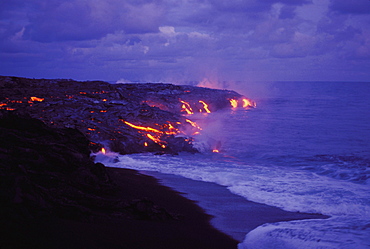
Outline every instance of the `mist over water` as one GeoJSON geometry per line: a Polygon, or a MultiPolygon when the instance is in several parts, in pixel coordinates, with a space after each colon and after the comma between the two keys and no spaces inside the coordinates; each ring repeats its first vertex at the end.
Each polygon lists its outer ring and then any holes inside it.
{"type": "Polygon", "coordinates": [[[232,192],[253,201],[279,207],[289,211],[310,212],[331,215],[330,219],[283,222],[263,225],[247,234],[244,242],[239,245],[240,248],[294,248],[370,248],[370,89],[370,84],[350,82],[278,82],[272,83],[236,84],[237,91],[257,102],[257,109],[237,109],[190,117],[203,128],[202,135],[196,138],[196,146],[202,150],[203,154],[172,156],[134,155],[120,157],[118,163],[104,162],[112,166],[154,171],[178,175],[197,180],[216,183],[226,187],[232,192]],[[221,153],[210,153],[214,146],[218,146],[221,153]]]}

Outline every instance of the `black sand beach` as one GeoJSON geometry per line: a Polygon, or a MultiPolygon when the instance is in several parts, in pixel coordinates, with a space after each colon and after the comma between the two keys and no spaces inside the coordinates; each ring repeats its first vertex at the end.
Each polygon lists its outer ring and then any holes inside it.
{"type": "Polygon", "coordinates": [[[108,219],[100,218],[90,222],[82,222],[77,220],[52,217],[39,220],[30,219],[25,221],[12,222],[3,227],[2,242],[1,248],[236,248],[237,241],[218,231],[209,225],[209,217],[193,202],[181,196],[169,188],[159,185],[154,178],[139,174],[134,170],[116,169],[112,168],[107,171],[119,188],[117,195],[124,200],[141,198],[145,197],[179,218],[173,220],[162,220],[118,219],[108,219]]]}
{"type": "Polygon", "coordinates": [[[236,248],[238,243],[248,231],[263,223],[306,218],[324,218],[319,215],[289,213],[276,208],[247,201],[240,197],[231,194],[224,188],[215,184],[202,183],[172,176],[172,183],[168,180],[162,182],[176,190],[163,186],[153,177],[141,174],[135,170],[108,168],[98,163],[94,163],[90,156],[89,141],[82,133],[75,129],[65,128],[50,128],[40,121],[25,115],[2,111],[0,117],[0,230],[0,248],[170,248],[236,248]],[[221,232],[210,225],[211,214],[218,217],[213,224],[230,235],[221,232]],[[189,198],[199,202],[200,207],[193,201],[186,198],[176,191],[188,193],[189,198]],[[226,197],[231,198],[229,202],[219,202],[226,197]]]}
{"type": "Polygon", "coordinates": [[[143,175],[133,170],[106,168],[100,164],[96,164],[90,159],[89,142],[79,131],[72,129],[57,129],[48,127],[40,121],[27,116],[2,111],[0,118],[0,230],[0,248],[173,248],[236,248],[237,241],[213,228],[209,223],[210,216],[194,203],[167,187],[161,186],[155,178],[143,175]]]}
{"type": "Polygon", "coordinates": [[[194,201],[208,214],[212,216],[211,224],[219,230],[227,234],[241,243],[244,239],[245,235],[249,232],[262,224],[285,221],[307,219],[324,219],[329,217],[327,215],[293,212],[288,212],[276,207],[250,201],[240,196],[231,193],[227,188],[214,183],[210,183],[192,180],[179,176],[149,171],[142,172],[155,177],[163,184],[179,192],[184,196],[194,201]]]}

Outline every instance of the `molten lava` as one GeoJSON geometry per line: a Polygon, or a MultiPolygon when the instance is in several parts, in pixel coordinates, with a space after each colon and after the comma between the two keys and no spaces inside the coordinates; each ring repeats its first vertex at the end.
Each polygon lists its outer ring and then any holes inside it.
{"type": "MultiPolygon", "coordinates": [[[[162,147],[163,149],[167,147],[166,146],[167,142],[163,141],[160,139],[161,135],[165,134],[168,135],[173,135],[178,134],[178,129],[175,128],[172,124],[164,125],[164,127],[169,129],[169,131],[161,131],[150,127],[138,126],[123,120],[120,121],[122,121],[129,126],[136,129],[143,131],[150,132],[146,134],[146,137],[162,147]],[[156,135],[150,134],[150,133],[154,133],[158,135],[156,135]]],[[[144,146],[146,147],[148,146],[148,142],[144,142],[144,146]]]]}
{"type": "Polygon", "coordinates": [[[237,100],[233,99],[230,99],[230,103],[233,108],[235,108],[239,105],[238,104],[237,100]]]}
{"type": "Polygon", "coordinates": [[[126,124],[133,128],[140,130],[146,131],[148,132],[163,133],[163,132],[153,128],[149,127],[138,126],[133,124],[126,121],[120,120],[122,121],[126,124]]]}
{"type": "Polygon", "coordinates": [[[30,97],[30,100],[34,102],[35,101],[41,102],[44,101],[44,98],[32,97],[30,97]]]}
{"type": "Polygon", "coordinates": [[[167,124],[163,126],[169,130],[164,132],[166,133],[164,134],[171,135],[175,135],[179,133],[179,130],[176,128],[170,123],[167,125],[167,124]]]}
{"type": "MultiPolygon", "coordinates": [[[[182,134],[186,136],[193,135],[198,135],[202,129],[197,123],[188,119],[184,119],[191,126],[190,131],[187,127],[185,130],[180,130],[177,128],[183,124],[180,122],[172,123],[169,121],[163,124],[154,124],[156,128],[154,128],[147,126],[142,126],[136,125],[127,121],[120,119],[120,121],[133,128],[138,130],[143,136],[151,140],[155,143],[162,147],[163,149],[167,148],[168,144],[166,135],[177,135],[182,134]]],[[[190,103],[194,103],[194,107],[197,108],[196,113],[199,109],[199,112],[211,113],[209,106],[205,101],[201,100],[198,101],[198,104],[191,102],[187,102],[183,100],[179,100],[181,105],[181,113],[188,115],[194,114],[194,111],[190,103]]],[[[236,99],[229,99],[232,108],[242,107],[245,108],[254,107],[256,106],[254,102],[244,97],[236,99]]],[[[146,147],[148,147],[150,143],[144,140],[142,144],[146,147]]],[[[219,147],[217,147],[211,151],[219,154],[219,147]]],[[[155,102],[143,101],[147,104],[158,106],[157,104],[152,104],[155,102]]],[[[99,112],[105,112],[104,110],[99,112]]]]}
{"type": "Polygon", "coordinates": [[[252,107],[256,107],[256,106],[255,102],[252,101],[246,98],[242,98],[241,100],[239,98],[239,101],[235,99],[231,99],[229,100],[231,105],[233,108],[237,108],[237,107],[241,105],[241,107],[245,108],[252,107]],[[238,104],[240,103],[240,105],[238,104]],[[241,101],[241,104],[240,102],[241,101]]]}
{"type": "Polygon", "coordinates": [[[152,135],[148,133],[147,136],[147,137],[153,141],[158,144],[163,148],[166,148],[165,142],[166,144],[166,142],[160,140],[159,138],[152,135]]]}
{"type": "Polygon", "coordinates": [[[203,104],[203,106],[204,110],[208,113],[212,113],[211,112],[208,107],[208,103],[207,105],[204,101],[200,100],[199,103],[203,104]]]}
{"type": "Polygon", "coordinates": [[[194,114],[194,113],[189,103],[181,100],[180,102],[182,103],[182,108],[181,112],[185,112],[190,115],[190,114],[194,114]]]}
{"type": "Polygon", "coordinates": [[[186,123],[187,122],[192,126],[200,130],[201,130],[203,129],[194,122],[188,119],[186,119],[186,123]]]}
{"type": "Polygon", "coordinates": [[[242,99],[243,104],[243,108],[251,107],[255,107],[256,105],[255,103],[245,98],[242,99]]]}

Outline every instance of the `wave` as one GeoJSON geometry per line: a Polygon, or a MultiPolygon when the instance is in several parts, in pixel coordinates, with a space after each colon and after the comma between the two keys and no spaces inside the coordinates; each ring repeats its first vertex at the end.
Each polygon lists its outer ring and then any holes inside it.
{"type": "Polygon", "coordinates": [[[356,183],[370,185],[370,159],[368,158],[355,155],[318,155],[314,157],[307,160],[319,163],[313,167],[306,167],[306,169],[310,169],[318,174],[330,177],[335,179],[349,181],[356,183]]]}
{"type": "Polygon", "coordinates": [[[269,248],[273,244],[278,246],[273,248],[296,248],[300,243],[303,247],[297,248],[345,248],[352,243],[357,248],[361,248],[368,243],[368,236],[370,228],[370,193],[367,185],[353,183],[349,181],[339,180],[307,170],[292,167],[251,165],[246,164],[219,154],[199,155],[184,154],[179,156],[159,156],[148,154],[143,154],[119,156],[114,154],[109,157],[101,154],[95,158],[108,166],[128,168],[144,171],[154,171],[182,176],[190,179],[216,183],[226,187],[233,193],[252,201],[278,207],[288,211],[315,213],[321,213],[333,217],[326,220],[302,221],[267,224],[254,230],[247,235],[244,242],[240,244],[240,248],[256,248],[250,245],[259,242],[259,248],[269,248]]]}

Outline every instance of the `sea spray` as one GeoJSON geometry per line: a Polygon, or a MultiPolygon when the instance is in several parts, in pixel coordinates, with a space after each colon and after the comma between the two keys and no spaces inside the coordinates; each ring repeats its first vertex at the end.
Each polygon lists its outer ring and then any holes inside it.
{"type": "Polygon", "coordinates": [[[279,207],[289,211],[321,213],[331,216],[331,219],[283,222],[260,226],[246,235],[244,242],[240,244],[240,248],[271,248],[272,244],[282,248],[369,248],[370,216],[369,157],[370,125],[367,114],[370,103],[370,86],[365,84],[345,83],[304,83],[300,84],[288,83],[282,84],[276,83],[271,94],[267,94],[257,99],[258,108],[249,110],[236,110],[207,114],[203,132],[216,141],[221,141],[220,153],[182,154],[178,156],[158,156],[147,154],[116,156],[115,161],[107,162],[108,166],[154,171],[183,176],[191,179],[215,183],[224,186],[234,193],[253,201],[279,207]],[[211,132],[207,132],[207,119],[218,121],[216,128],[211,132]]]}

